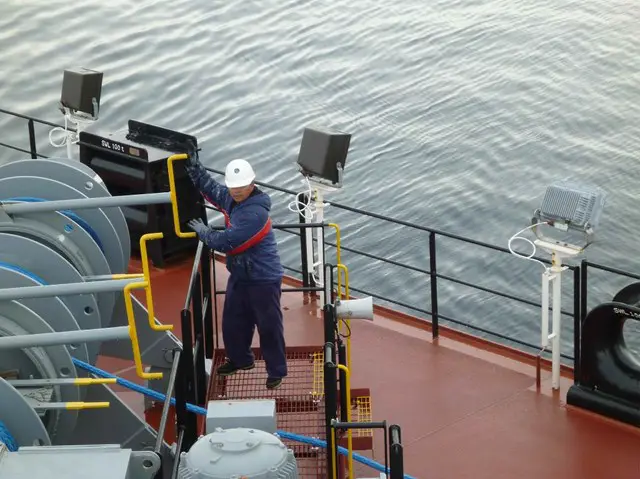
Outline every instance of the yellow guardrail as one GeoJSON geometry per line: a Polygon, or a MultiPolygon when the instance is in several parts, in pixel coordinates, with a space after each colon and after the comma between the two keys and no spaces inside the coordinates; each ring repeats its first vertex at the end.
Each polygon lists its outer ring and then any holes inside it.
{"type": "Polygon", "coordinates": [[[141,263],[142,263],[144,283],[146,284],[145,288],[149,324],[151,328],[156,331],[165,331],[173,329],[173,325],[157,325],[155,322],[155,317],[153,303],[150,274],[148,261],[147,246],[147,241],[159,239],[163,239],[163,233],[152,233],[143,235],[140,239],[141,263]]]}
{"type": "Polygon", "coordinates": [[[140,347],[138,340],[135,318],[131,296],[132,290],[144,288],[147,286],[146,282],[128,283],[124,288],[124,296],[126,312],[128,320],[129,332],[130,338],[132,345],[135,367],[137,375],[141,378],[146,379],[161,379],[164,375],[161,373],[147,373],[143,371],[140,347]]]}
{"type": "Polygon", "coordinates": [[[71,410],[93,409],[102,408],[108,408],[111,404],[109,402],[67,402],[64,409],[71,410]]]}
{"type": "MultiPolygon", "coordinates": [[[[346,398],[347,406],[347,422],[351,423],[351,384],[350,371],[348,367],[341,364],[337,365],[340,370],[344,371],[346,380],[346,392],[347,400],[346,398]]],[[[352,430],[348,428],[347,432],[348,442],[348,461],[349,479],[355,479],[353,472],[353,453],[352,434],[352,430]]],[[[336,473],[337,478],[337,470],[336,473]]]]}
{"type": "Polygon", "coordinates": [[[116,378],[74,378],[74,385],[81,386],[85,386],[103,384],[116,384],[117,381],[116,378]]]}
{"type": "Polygon", "coordinates": [[[189,158],[187,154],[176,154],[178,155],[173,155],[168,158],[168,172],[171,202],[173,215],[174,229],[176,235],[181,238],[192,238],[196,237],[196,232],[185,232],[181,231],[180,227],[179,212],[177,203],[177,199],[175,183],[175,176],[173,164],[176,161],[185,160],[189,158]]]}
{"type": "Polygon", "coordinates": [[[341,237],[340,228],[338,224],[334,223],[329,223],[328,226],[334,228],[336,233],[336,259],[338,264],[341,264],[341,237]]]}
{"type": "Polygon", "coordinates": [[[147,249],[147,241],[163,238],[163,233],[150,233],[142,236],[140,240],[141,259],[143,270],[142,281],[133,282],[126,285],[123,292],[124,294],[125,306],[128,322],[130,340],[131,340],[136,372],[139,377],[145,379],[162,379],[163,373],[147,373],[143,371],[141,353],[138,338],[135,317],[131,295],[133,290],[138,289],[144,289],[146,294],[148,321],[151,328],[156,331],[164,331],[173,329],[173,325],[156,325],[153,303],[153,297],[151,288],[147,249]]]}
{"type": "MultiPolygon", "coordinates": [[[[344,286],[345,292],[344,297],[349,300],[350,296],[348,267],[342,263],[341,254],[341,233],[339,225],[335,223],[329,223],[328,226],[335,229],[336,239],[336,267],[338,271],[337,278],[337,291],[338,299],[342,299],[342,274],[344,274],[344,286]]],[[[347,367],[351,368],[351,325],[350,318],[339,324],[339,332],[344,335],[344,324],[346,324],[347,333],[346,337],[347,367]]]]}
{"type": "Polygon", "coordinates": [[[116,280],[120,280],[134,278],[143,278],[145,274],[139,273],[136,273],[132,274],[113,274],[111,275],[111,279],[116,280]]]}
{"type": "MultiPolygon", "coordinates": [[[[346,345],[347,365],[350,369],[352,365],[351,362],[351,319],[347,319],[340,323],[338,331],[339,330],[340,333],[344,333],[343,329],[343,324],[346,324],[346,345]]],[[[339,293],[338,295],[339,299],[342,299],[341,290],[341,281],[340,283],[341,274],[339,273],[343,272],[345,277],[345,298],[348,300],[350,296],[349,283],[349,275],[347,266],[340,263],[336,265],[338,272],[338,289],[339,293]]]]}

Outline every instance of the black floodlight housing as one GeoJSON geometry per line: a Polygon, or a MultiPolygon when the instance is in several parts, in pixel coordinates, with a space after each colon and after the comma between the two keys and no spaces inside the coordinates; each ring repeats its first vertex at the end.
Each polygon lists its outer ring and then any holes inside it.
{"type": "Polygon", "coordinates": [[[63,114],[66,107],[73,115],[86,117],[92,120],[98,120],[103,76],[103,72],[82,68],[64,69],[60,104],[63,114]]]}
{"type": "Polygon", "coordinates": [[[299,169],[304,176],[321,184],[326,184],[334,188],[341,188],[343,179],[343,174],[351,138],[351,134],[323,129],[308,127],[304,129],[297,162],[299,169]]]}
{"type": "MultiPolygon", "coordinates": [[[[561,232],[578,234],[584,238],[584,245],[576,248],[583,249],[593,241],[594,233],[599,223],[605,202],[606,194],[602,189],[589,185],[583,185],[565,181],[552,183],[547,189],[541,205],[534,213],[531,224],[546,223],[561,232]]],[[[564,246],[577,247],[566,242],[544,236],[540,233],[539,228],[535,226],[534,231],[539,240],[564,246]]]]}

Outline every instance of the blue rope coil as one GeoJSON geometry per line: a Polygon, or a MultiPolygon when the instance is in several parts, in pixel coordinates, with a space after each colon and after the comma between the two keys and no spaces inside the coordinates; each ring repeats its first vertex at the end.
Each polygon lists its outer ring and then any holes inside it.
{"type": "Polygon", "coordinates": [[[1,420],[0,422],[0,442],[5,444],[9,451],[14,452],[18,450],[18,446],[15,440],[6,426],[1,420]]]}
{"type": "MultiPolygon", "coordinates": [[[[104,249],[103,244],[95,231],[85,220],[72,211],[68,210],[59,211],[62,215],[75,222],[86,232],[89,234],[94,241],[99,247],[104,254],[104,249]]],[[[9,198],[2,201],[10,201],[33,202],[42,202],[47,200],[41,198],[31,197],[16,197],[14,198],[9,198]]]]}
{"type": "MultiPolygon", "coordinates": [[[[71,358],[76,366],[92,373],[99,377],[106,378],[115,378],[118,385],[143,394],[160,402],[166,401],[166,395],[118,377],[92,365],[75,358],[71,358]]],[[[326,449],[327,445],[326,441],[321,440],[289,432],[279,430],[275,433],[281,438],[326,449]]],[[[389,473],[384,466],[366,457],[354,452],[353,459],[372,468],[380,472],[389,473]]],[[[206,416],[207,410],[202,407],[187,403],[187,410],[193,413],[206,416]]],[[[338,453],[344,456],[348,456],[348,449],[340,446],[338,446],[338,453]]],[[[404,474],[404,479],[417,479],[407,474],[404,474]]],[[[175,406],[175,398],[170,398],[170,404],[175,406]]]]}

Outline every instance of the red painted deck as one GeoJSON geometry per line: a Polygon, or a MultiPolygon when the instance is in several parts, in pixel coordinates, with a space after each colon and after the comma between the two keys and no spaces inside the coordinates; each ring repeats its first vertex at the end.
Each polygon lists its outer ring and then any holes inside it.
{"type": "MultiPolygon", "coordinates": [[[[560,395],[550,393],[550,372],[543,370],[541,391],[536,390],[534,366],[517,355],[479,340],[470,341],[462,335],[451,333],[441,327],[441,338],[435,343],[426,329],[409,325],[413,320],[379,311],[373,323],[352,322],[353,388],[370,388],[372,399],[372,419],[401,425],[404,450],[405,473],[423,479],[500,478],[538,479],[542,477],[586,479],[637,479],[640,475],[640,431],[566,406],[564,401],[571,379],[565,377],[560,395]]],[[[283,298],[287,346],[322,345],[322,320],[318,305],[305,299],[301,293],[284,293],[283,298]]],[[[178,319],[186,291],[191,264],[187,261],[164,271],[154,271],[152,281],[157,316],[162,322],[176,324],[175,334],[180,335],[178,319]]],[[[128,364],[106,359],[98,365],[112,371],[122,370],[128,364]]],[[[382,435],[375,433],[375,460],[383,463],[382,435]]],[[[223,265],[217,265],[218,287],[224,288],[226,277],[223,265]]],[[[378,477],[371,469],[358,467],[358,477],[378,477]]],[[[131,393],[131,402],[137,410],[141,410],[141,400],[131,393]]],[[[244,375],[255,374],[253,381],[263,381],[258,368],[244,375]]],[[[135,380],[134,374],[129,370],[123,376],[135,380]]],[[[218,308],[221,319],[222,297],[218,297],[218,308]]]]}

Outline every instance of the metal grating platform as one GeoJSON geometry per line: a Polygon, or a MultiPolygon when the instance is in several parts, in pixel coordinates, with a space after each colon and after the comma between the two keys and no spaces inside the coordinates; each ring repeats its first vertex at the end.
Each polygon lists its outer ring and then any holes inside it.
{"type": "MultiPolygon", "coordinates": [[[[214,357],[213,372],[209,400],[234,399],[276,399],[277,426],[280,430],[325,440],[324,407],[322,392],[317,390],[317,386],[322,386],[322,380],[317,378],[317,358],[321,347],[294,347],[287,349],[288,375],[278,390],[272,391],[267,390],[265,384],[267,377],[264,360],[259,349],[253,348],[257,366],[252,370],[239,372],[232,376],[222,377],[215,375],[217,369],[225,360],[224,350],[217,350],[214,357]]],[[[326,454],[324,449],[285,440],[284,442],[293,450],[298,460],[300,479],[318,479],[326,477],[326,454]]]]}

